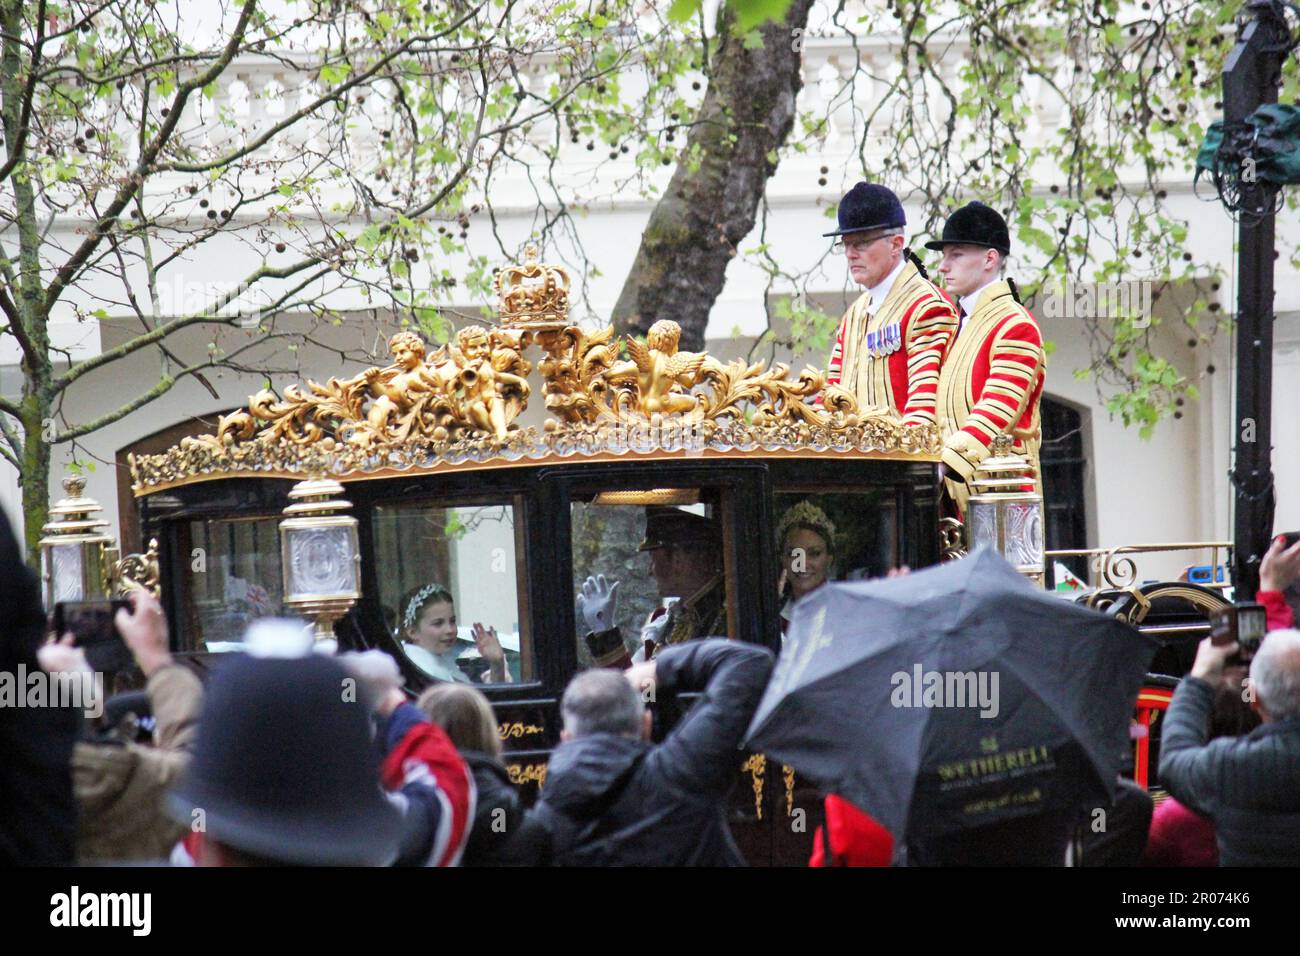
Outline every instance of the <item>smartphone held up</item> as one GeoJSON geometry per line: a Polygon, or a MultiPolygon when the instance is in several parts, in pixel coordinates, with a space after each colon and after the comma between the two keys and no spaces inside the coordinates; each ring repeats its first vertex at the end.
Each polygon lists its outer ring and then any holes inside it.
{"type": "Polygon", "coordinates": [[[114,619],[119,609],[131,610],[131,601],[124,599],[56,602],[53,615],[53,632],[59,638],[71,633],[77,646],[83,649],[88,663],[95,672],[112,673],[130,668],[133,663],[132,655],[115,625],[114,619]]]}

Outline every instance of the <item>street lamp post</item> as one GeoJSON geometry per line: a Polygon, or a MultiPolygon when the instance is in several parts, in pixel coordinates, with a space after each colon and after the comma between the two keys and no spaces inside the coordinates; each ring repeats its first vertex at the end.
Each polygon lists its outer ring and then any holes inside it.
{"type": "MultiPolygon", "coordinates": [[[[1271,537],[1275,500],[1271,462],[1271,407],[1274,309],[1274,194],[1271,188],[1244,175],[1241,179],[1241,210],[1238,226],[1238,292],[1236,326],[1236,413],[1233,432],[1235,454],[1231,476],[1234,498],[1234,584],[1237,595],[1251,599],[1258,588],[1259,566],[1271,537]]],[[[1240,123],[1263,104],[1277,102],[1282,62],[1289,54],[1292,40],[1283,5],[1275,0],[1246,0],[1235,46],[1226,60],[1222,75],[1225,124],[1240,123]]]]}

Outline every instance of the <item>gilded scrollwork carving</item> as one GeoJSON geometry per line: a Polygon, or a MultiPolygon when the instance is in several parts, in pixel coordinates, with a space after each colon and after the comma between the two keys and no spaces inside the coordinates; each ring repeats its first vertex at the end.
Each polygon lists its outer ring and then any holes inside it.
{"type": "Polygon", "coordinates": [[[114,593],[119,596],[124,596],[135,590],[145,591],[159,598],[161,594],[159,555],[157,538],[150,538],[145,554],[131,553],[122,558],[113,569],[114,593]]]}
{"type": "Polygon", "coordinates": [[[753,754],[741,765],[741,770],[750,774],[752,790],[754,795],[756,816],[758,820],[763,820],[762,807],[762,799],[764,784],[764,777],[768,759],[763,754],[753,754]]]}
{"type": "Polygon", "coordinates": [[[958,560],[966,556],[967,552],[965,544],[965,525],[955,517],[942,517],[939,524],[940,550],[941,561],[947,561],[958,560]]]}
{"type": "Polygon", "coordinates": [[[394,362],[347,378],[287,386],[280,397],[266,389],[251,397],[247,409],[221,418],[216,435],[187,438],[161,455],[130,457],[135,492],[217,476],[262,473],[290,477],[321,468],[338,477],[384,471],[596,454],[725,453],[759,449],[801,452],[936,456],[941,444],[937,425],[906,426],[896,417],[862,411],[853,395],[810,367],[793,376],[786,365],[736,360],[725,364],[705,354],[679,350],[681,328],[672,320],[655,321],[644,343],[619,339],[611,325],[594,331],[569,322],[569,276],[563,268],[542,264],[530,247],[524,263],[497,271],[501,328],[463,327],[452,342],[433,350],[413,331],[399,331],[388,341],[394,362]],[[547,416],[540,427],[518,427],[530,396],[528,349],[535,342],[544,354],[537,364],[547,416]]]}
{"type": "Polygon", "coordinates": [[[536,782],[540,788],[544,787],[547,771],[547,763],[534,763],[530,764],[511,764],[507,766],[507,774],[512,784],[523,785],[532,782],[536,782]]]}
{"type": "Polygon", "coordinates": [[[543,727],[517,721],[498,724],[498,737],[503,740],[517,739],[527,736],[533,736],[543,733],[543,727]]]}

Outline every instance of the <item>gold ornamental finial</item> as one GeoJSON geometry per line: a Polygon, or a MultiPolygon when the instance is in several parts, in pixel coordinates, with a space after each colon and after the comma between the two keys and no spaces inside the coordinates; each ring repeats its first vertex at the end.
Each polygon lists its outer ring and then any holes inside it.
{"type": "Polygon", "coordinates": [[[563,327],[568,321],[570,278],[568,271],[562,267],[539,263],[537,246],[530,243],[526,246],[523,264],[503,267],[496,272],[494,286],[499,298],[498,312],[503,325],[519,327],[563,327]]]}

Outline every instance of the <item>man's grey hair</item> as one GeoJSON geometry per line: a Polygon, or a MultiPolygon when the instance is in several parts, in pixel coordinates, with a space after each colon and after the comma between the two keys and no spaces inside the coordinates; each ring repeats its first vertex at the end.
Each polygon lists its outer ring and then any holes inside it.
{"type": "Polygon", "coordinates": [[[1300,716],[1300,630],[1284,629],[1270,632],[1264,638],[1250,665],[1250,680],[1259,701],[1274,721],[1300,716]]]}
{"type": "Polygon", "coordinates": [[[575,676],[568,685],[561,700],[561,711],[564,728],[574,738],[597,733],[606,733],[637,738],[640,734],[644,704],[641,696],[620,672],[596,667],[575,676]]]}

